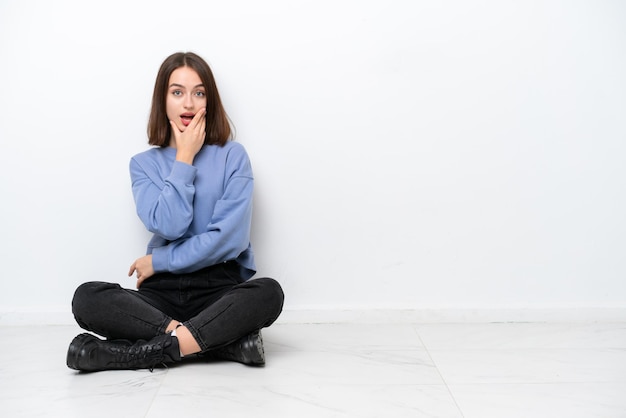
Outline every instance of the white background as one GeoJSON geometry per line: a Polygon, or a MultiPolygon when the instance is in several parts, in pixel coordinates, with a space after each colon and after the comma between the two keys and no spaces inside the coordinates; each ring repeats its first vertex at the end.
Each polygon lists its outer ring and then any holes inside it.
{"type": "Polygon", "coordinates": [[[125,276],[131,262],[144,253],[148,236],[134,212],[128,170],[129,157],[147,148],[145,130],[154,80],[161,61],[175,51],[196,51],[211,64],[226,108],[252,160],[256,179],[253,240],[260,275],[276,277],[285,287],[287,309],[422,309],[626,307],[626,3],[619,1],[453,1],[422,2],[409,0],[219,1],[0,1],[1,280],[0,311],[67,309],[76,286],[89,279],[135,284],[125,276]]]}

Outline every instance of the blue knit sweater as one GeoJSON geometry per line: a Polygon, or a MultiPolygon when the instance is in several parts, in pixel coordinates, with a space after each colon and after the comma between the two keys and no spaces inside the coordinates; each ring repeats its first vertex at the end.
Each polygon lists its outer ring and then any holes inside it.
{"type": "Polygon", "coordinates": [[[230,141],[225,146],[205,145],[196,156],[193,166],[175,160],[176,150],[170,147],[150,149],[134,156],[130,163],[132,187],[138,215],[148,230],[154,234],[148,245],[147,253],[153,256],[152,261],[155,272],[189,273],[211,265],[235,259],[242,268],[242,277],[247,280],[254,275],[256,270],[253,253],[250,243],[253,185],[253,174],[248,156],[242,144],[230,141]]]}

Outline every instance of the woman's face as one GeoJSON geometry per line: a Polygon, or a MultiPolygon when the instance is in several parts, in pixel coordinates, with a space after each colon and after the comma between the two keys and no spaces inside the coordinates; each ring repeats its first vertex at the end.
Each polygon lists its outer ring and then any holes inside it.
{"type": "Polygon", "coordinates": [[[180,67],[174,70],[170,76],[168,84],[168,89],[166,97],[166,112],[168,119],[172,121],[181,132],[188,126],[194,116],[201,108],[205,108],[207,103],[205,87],[196,71],[188,67],[180,67]]]}

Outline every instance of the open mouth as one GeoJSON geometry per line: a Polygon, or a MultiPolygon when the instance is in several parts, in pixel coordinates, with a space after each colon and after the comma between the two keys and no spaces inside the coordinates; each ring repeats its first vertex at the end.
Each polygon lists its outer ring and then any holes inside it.
{"type": "Polygon", "coordinates": [[[190,113],[185,113],[181,115],[180,114],[181,122],[182,122],[184,126],[188,126],[192,120],[194,116],[194,114],[190,113]]]}

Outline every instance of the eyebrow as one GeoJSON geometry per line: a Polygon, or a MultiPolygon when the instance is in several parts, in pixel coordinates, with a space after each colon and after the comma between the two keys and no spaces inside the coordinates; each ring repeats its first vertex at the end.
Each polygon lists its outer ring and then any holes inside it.
{"type": "MultiPolygon", "coordinates": [[[[177,87],[184,88],[186,87],[182,85],[177,83],[173,83],[169,85],[169,88],[173,87],[177,87]]],[[[204,87],[204,85],[203,84],[199,84],[193,87],[194,89],[200,87],[204,87]]]]}

